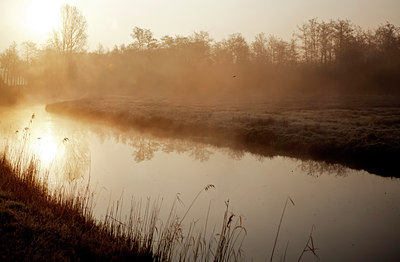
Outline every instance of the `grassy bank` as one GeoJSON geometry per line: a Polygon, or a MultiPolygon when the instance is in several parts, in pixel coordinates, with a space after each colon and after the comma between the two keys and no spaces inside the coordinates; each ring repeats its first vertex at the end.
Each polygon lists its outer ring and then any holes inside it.
{"type": "Polygon", "coordinates": [[[152,255],[150,250],[141,250],[131,243],[131,239],[124,237],[117,237],[103,224],[96,223],[90,213],[90,208],[87,195],[71,198],[64,196],[60,192],[54,193],[49,192],[47,185],[37,179],[38,172],[33,163],[24,171],[17,169],[10,164],[3,154],[0,161],[0,260],[6,261],[119,261],[139,259],[145,261],[152,261],[152,255]]]}
{"type": "Polygon", "coordinates": [[[400,98],[385,96],[358,96],[356,97],[315,97],[270,99],[266,101],[209,101],[205,102],[193,101],[143,100],[126,97],[111,97],[93,98],[50,104],[46,108],[49,112],[67,114],[91,119],[123,127],[132,127],[158,135],[184,137],[217,145],[243,149],[268,156],[281,155],[305,159],[322,160],[329,162],[343,164],[352,168],[361,169],[383,176],[400,176],[396,171],[397,160],[400,155],[400,98]]]}

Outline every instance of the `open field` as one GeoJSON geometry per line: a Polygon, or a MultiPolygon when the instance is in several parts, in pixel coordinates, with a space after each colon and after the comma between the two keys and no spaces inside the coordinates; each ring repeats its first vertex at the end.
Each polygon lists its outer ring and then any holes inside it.
{"type": "Polygon", "coordinates": [[[152,99],[154,100],[111,96],[99,98],[87,98],[79,100],[62,102],[48,105],[46,110],[53,113],[61,113],[101,121],[124,128],[131,127],[158,135],[183,137],[217,145],[243,149],[268,156],[281,155],[307,159],[311,159],[343,164],[352,168],[361,169],[383,176],[400,176],[397,172],[397,161],[400,157],[400,98],[387,96],[329,97],[315,97],[266,99],[255,102],[242,101],[238,99],[227,101],[195,101],[152,99]]]}

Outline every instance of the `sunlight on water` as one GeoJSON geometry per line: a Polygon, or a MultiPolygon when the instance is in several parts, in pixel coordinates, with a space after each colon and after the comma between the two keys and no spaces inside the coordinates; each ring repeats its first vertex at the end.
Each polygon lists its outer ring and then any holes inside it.
{"type": "Polygon", "coordinates": [[[33,143],[33,153],[39,158],[41,163],[47,166],[51,164],[56,157],[58,153],[58,147],[53,136],[50,134],[46,134],[42,136],[37,138],[33,143]]]}

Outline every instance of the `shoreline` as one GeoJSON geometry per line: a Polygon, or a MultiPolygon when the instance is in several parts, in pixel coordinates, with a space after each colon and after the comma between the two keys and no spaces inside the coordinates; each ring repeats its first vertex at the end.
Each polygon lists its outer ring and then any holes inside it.
{"type": "Polygon", "coordinates": [[[340,99],[320,100],[316,98],[275,100],[253,103],[246,101],[232,103],[228,101],[220,102],[193,102],[139,99],[130,97],[111,97],[93,98],[61,102],[47,105],[46,110],[51,113],[63,114],[88,120],[99,121],[104,124],[124,128],[132,128],[159,136],[180,137],[218,146],[244,150],[266,156],[279,155],[307,160],[323,161],[342,165],[356,169],[362,169],[381,176],[392,177],[400,177],[396,171],[397,161],[400,157],[400,104],[397,98],[390,99],[377,97],[350,97],[346,100],[340,99]]]}
{"type": "Polygon", "coordinates": [[[128,260],[153,261],[153,256],[151,252],[139,251],[134,243],[124,236],[116,237],[105,224],[96,222],[90,212],[90,206],[85,206],[86,196],[70,199],[56,193],[55,195],[49,192],[46,184],[38,180],[37,171],[33,165],[21,173],[10,164],[3,153],[0,160],[0,259],[4,261],[74,261],[78,260],[87,261],[124,261],[128,260]]]}

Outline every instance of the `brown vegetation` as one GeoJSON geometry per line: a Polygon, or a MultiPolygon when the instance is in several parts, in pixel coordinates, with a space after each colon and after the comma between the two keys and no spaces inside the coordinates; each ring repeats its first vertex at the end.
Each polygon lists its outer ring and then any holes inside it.
{"type": "Polygon", "coordinates": [[[207,102],[156,100],[149,100],[120,97],[95,98],[52,104],[47,106],[48,111],[58,113],[66,113],[108,123],[122,127],[132,127],[160,135],[185,137],[204,142],[241,149],[270,156],[277,154],[305,159],[324,160],[330,162],[343,164],[353,168],[362,169],[383,176],[397,176],[397,160],[400,156],[400,144],[397,138],[400,137],[400,102],[396,97],[380,96],[351,97],[332,98],[289,98],[277,100],[267,100],[250,103],[246,100],[207,102]]]}
{"type": "Polygon", "coordinates": [[[132,203],[130,214],[126,219],[121,216],[121,202],[114,203],[107,211],[104,220],[100,221],[96,220],[93,215],[93,193],[88,186],[81,189],[73,188],[71,193],[62,185],[50,190],[47,182],[46,175],[40,173],[34,159],[30,159],[20,155],[14,161],[9,160],[7,154],[3,153],[0,159],[0,260],[5,261],[135,261],[238,261],[243,259],[241,245],[246,232],[241,223],[241,219],[230,213],[227,203],[220,233],[213,231],[206,235],[207,225],[204,230],[196,231],[194,221],[185,230],[183,224],[185,217],[200,194],[213,188],[211,184],[202,189],[187,210],[185,215],[181,219],[176,212],[177,198],[173,204],[169,216],[165,223],[159,218],[160,204],[156,201],[152,203],[148,200],[143,210],[141,203],[132,203]]]}
{"type": "Polygon", "coordinates": [[[88,206],[88,196],[84,195],[71,199],[64,196],[50,193],[46,185],[38,181],[38,172],[33,163],[27,169],[22,172],[11,166],[4,154],[0,160],[0,257],[2,261],[69,261],[73,260],[92,261],[132,260],[137,259],[152,261],[152,256],[150,252],[138,252],[135,246],[130,245],[127,239],[113,237],[106,227],[97,224],[90,215],[90,206],[88,206]]]}

